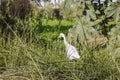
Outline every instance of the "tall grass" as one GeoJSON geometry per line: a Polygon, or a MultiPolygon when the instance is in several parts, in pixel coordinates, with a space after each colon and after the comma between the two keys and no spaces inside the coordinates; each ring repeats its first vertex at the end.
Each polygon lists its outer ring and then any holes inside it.
{"type": "MultiPolygon", "coordinates": [[[[22,28],[23,33],[22,34],[21,36],[16,32],[12,30],[11,30],[14,35],[14,38],[10,39],[9,38],[6,42],[5,39],[2,37],[0,37],[0,79],[11,80],[15,79],[20,80],[18,79],[27,80],[115,80],[115,79],[119,80],[120,78],[120,73],[115,63],[112,58],[109,54],[109,51],[107,47],[106,48],[96,49],[92,50],[87,48],[88,47],[78,45],[77,48],[81,56],[82,57],[78,60],[69,61],[66,56],[65,47],[63,43],[63,42],[56,38],[59,33],[55,32],[57,30],[53,30],[53,32],[57,33],[55,39],[51,38],[51,36],[50,36],[47,36],[47,32],[48,32],[48,35],[49,35],[49,31],[47,31],[46,32],[45,31],[46,35],[43,35],[44,33],[44,31],[39,33],[39,29],[36,29],[36,26],[43,27],[37,23],[36,22],[32,24],[31,18],[30,21],[25,22],[25,24],[21,24],[19,21],[15,26],[19,26],[23,27],[24,26],[26,28],[22,28]]],[[[119,63],[116,64],[120,65],[119,63]]],[[[50,26],[48,25],[47,25],[48,27],[50,26]]],[[[68,29],[67,27],[66,31],[68,29]]],[[[4,35],[5,36],[7,37],[8,36],[4,35]]]]}

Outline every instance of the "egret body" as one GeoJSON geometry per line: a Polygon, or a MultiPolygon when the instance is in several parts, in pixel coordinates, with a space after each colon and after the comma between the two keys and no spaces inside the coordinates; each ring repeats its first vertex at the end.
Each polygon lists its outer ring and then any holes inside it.
{"type": "Polygon", "coordinates": [[[62,33],[60,33],[59,38],[62,38],[64,42],[66,48],[67,56],[69,59],[69,60],[78,59],[80,58],[80,56],[76,48],[67,42],[67,41],[64,34],[62,33]]]}

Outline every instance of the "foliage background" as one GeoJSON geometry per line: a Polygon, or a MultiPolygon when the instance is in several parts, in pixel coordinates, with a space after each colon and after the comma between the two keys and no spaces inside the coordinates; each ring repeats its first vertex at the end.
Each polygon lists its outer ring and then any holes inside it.
{"type": "Polygon", "coordinates": [[[56,18],[52,13],[54,12],[51,6],[48,6],[44,9],[34,4],[30,4],[28,0],[24,1],[23,0],[3,1],[0,6],[0,33],[1,31],[0,38],[0,79],[4,80],[20,80],[18,79],[27,80],[83,80],[120,80],[120,61],[119,56],[120,58],[119,48],[120,46],[119,41],[119,30],[120,32],[119,25],[120,27],[119,20],[119,0],[117,3],[113,3],[109,2],[108,4],[104,5],[99,5],[97,10],[95,12],[93,5],[83,0],[66,0],[60,7],[60,12],[61,18],[56,18]],[[75,45],[81,57],[79,60],[69,61],[66,57],[65,47],[62,41],[61,42],[58,38],[60,32],[66,33],[67,39],[71,44],[75,45]]]}

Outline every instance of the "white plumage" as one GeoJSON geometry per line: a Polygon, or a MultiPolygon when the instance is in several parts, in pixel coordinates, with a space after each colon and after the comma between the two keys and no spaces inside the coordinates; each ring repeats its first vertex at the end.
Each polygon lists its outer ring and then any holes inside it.
{"type": "Polygon", "coordinates": [[[66,48],[67,56],[69,59],[69,60],[78,59],[80,58],[80,56],[76,48],[67,42],[64,34],[62,33],[60,33],[59,38],[63,38],[64,43],[66,48]]]}

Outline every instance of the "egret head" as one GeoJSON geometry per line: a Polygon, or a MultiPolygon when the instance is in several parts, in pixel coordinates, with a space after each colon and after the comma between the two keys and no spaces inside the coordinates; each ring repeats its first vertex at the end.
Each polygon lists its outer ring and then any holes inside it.
{"type": "Polygon", "coordinates": [[[60,33],[59,38],[63,40],[65,39],[65,35],[62,33],[60,33]]]}

